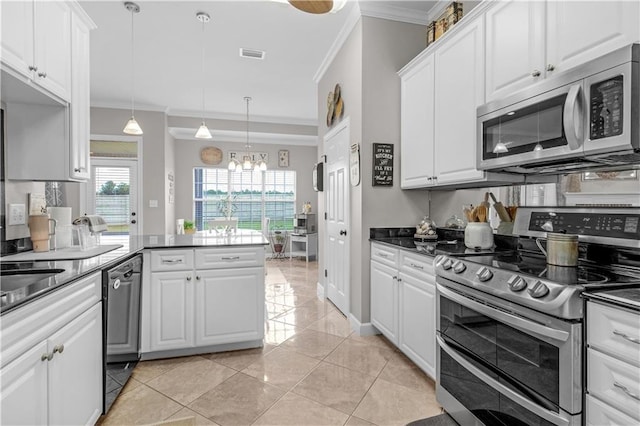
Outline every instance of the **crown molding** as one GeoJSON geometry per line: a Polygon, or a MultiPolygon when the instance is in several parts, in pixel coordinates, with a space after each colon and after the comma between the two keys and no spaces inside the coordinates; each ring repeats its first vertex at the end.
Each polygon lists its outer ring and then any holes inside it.
{"type": "MultiPolygon", "coordinates": [[[[131,111],[131,104],[124,102],[91,102],[90,107],[93,108],[100,108],[117,109],[131,111]]],[[[168,113],[168,108],[156,105],[152,105],[136,104],[134,114],[136,110],[137,111],[162,112],[166,114],[168,113]]]]}
{"type": "MultiPolygon", "coordinates": [[[[317,127],[318,123],[317,119],[305,119],[289,117],[265,116],[251,114],[251,122],[256,122],[276,124],[301,125],[317,127]]],[[[232,113],[206,112],[204,116],[205,119],[213,119],[237,121],[246,121],[246,114],[232,113]]],[[[202,111],[189,110],[169,109],[167,111],[167,115],[173,117],[202,118],[202,111]]]]}
{"type": "MultiPolygon", "coordinates": [[[[408,23],[422,25],[427,25],[430,21],[428,18],[431,12],[420,15],[416,10],[389,5],[388,3],[377,2],[373,1],[359,2],[361,15],[364,16],[389,20],[408,23]]],[[[447,2],[438,2],[437,6],[443,5],[442,10],[447,6],[447,2]]]]}
{"type": "MultiPolygon", "coordinates": [[[[316,147],[318,143],[318,136],[301,135],[293,134],[270,133],[250,132],[250,144],[257,144],[282,145],[316,147]]],[[[246,131],[237,131],[210,129],[212,136],[210,141],[229,142],[237,142],[246,143],[246,131]]],[[[196,128],[169,127],[167,131],[177,140],[207,141],[195,138],[196,128]]]]}

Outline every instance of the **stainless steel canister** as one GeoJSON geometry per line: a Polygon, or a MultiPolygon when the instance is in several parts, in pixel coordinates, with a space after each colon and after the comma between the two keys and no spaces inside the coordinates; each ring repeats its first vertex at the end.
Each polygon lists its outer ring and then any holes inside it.
{"type": "Polygon", "coordinates": [[[569,234],[554,233],[548,232],[546,240],[546,250],[543,248],[540,242],[544,238],[537,238],[536,243],[540,250],[545,254],[548,264],[559,266],[577,266],[578,262],[578,236],[569,234]]]}

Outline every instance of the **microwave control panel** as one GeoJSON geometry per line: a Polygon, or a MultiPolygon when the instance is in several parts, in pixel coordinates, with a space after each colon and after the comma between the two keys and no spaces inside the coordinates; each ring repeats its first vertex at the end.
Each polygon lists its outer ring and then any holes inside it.
{"type": "Polygon", "coordinates": [[[614,136],[621,135],[623,130],[623,76],[620,75],[591,85],[589,93],[590,117],[590,139],[595,140],[614,136]]]}
{"type": "Polygon", "coordinates": [[[565,232],[569,234],[598,236],[614,238],[631,239],[640,239],[640,215],[634,214],[589,213],[583,213],[561,212],[556,213],[542,212],[532,212],[529,223],[529,230],[536,231],[541,231],[544,224],[552,224],[554,232],[565,232]]]}

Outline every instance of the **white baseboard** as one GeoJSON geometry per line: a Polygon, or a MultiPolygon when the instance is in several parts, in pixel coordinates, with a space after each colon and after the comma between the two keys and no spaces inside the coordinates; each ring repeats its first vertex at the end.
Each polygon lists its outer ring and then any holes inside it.
{"type": "Polygon", "coordinates": [[[317,297],[322,300],[324,300],[326,297],[325,293],[325,289],[323,285],[319,282],[317,282],[317,297]]]}
{"type": "Polygon", "coordinates": [[[380,332],[370,323],[361,323],[353,314],[349,314],[349,320],[351,329],[355,332],[360,336],[368,336],[380,334],[380,332]]]}

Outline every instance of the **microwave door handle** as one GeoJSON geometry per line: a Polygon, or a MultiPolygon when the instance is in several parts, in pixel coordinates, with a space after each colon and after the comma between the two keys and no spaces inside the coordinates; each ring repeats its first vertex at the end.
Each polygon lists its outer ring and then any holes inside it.
{"type": "Polygon", "coordinates": [[[576,123],[576,107],[581,108],[581,84],[576,84],[571,86],[564,104],[563,117],[563,125],[569,148],[573,151],[579,149],[583,143],[582,111],[579,111],[580,114],[579,123],[576,123]]]}

